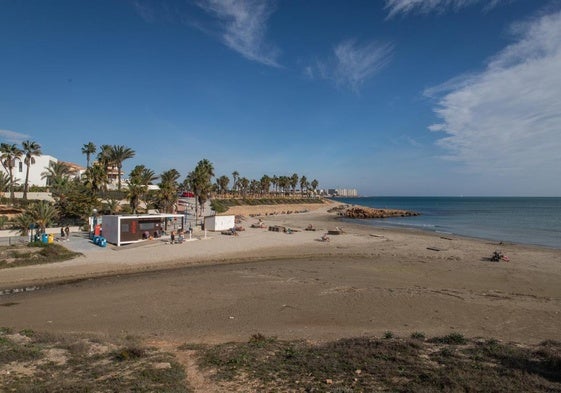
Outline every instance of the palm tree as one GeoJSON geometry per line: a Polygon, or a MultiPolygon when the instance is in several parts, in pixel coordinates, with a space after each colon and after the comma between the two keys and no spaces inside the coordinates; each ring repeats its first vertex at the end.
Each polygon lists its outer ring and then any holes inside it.
{"type": "Polygon", "coordinates": [[[290,178],[289,178],[286,176],[283,175],[278,178],[278,185],[283,194],[285,194],[290,185],[290,178]]]}
{"type": "Polygon", "coordinates": [[[0,172],[0,197],[3,197],[4,193],[9,190],[10,184],[10,179],[8,175],[3,172],[0,172]]]}
{"type": "Polygon", "coordinates": [[[240,190],[243,197],[245,197],[249,187],[250,183],[249,179],[245,178],[247,177],[243,177],[238,180],[238,187],[240,190]]]}
{"type": "Polygon", "coordinates": [[[97,149],[96,145],[92,142],[88,142],[87,144],[84,144],[81,150],[83,155],[84,154],[85,154],[87,159],[87,168],[91,167],[90,166],[90,159],[91,155],[95,154],[95,153],[97,149]]]}
{"type": "Polygon", "coordinates": [[[238,171],[235,171],[232,173],[233,181],[232,189],[234,192],[235,193],[238,187],[238,183],[239,173],[238,171]]]}
{"type": "Polygon", "coordinates": [[[109,167],[110,163],[110,158],[111,146],[105,144],[100,146],[100,150],[98,154],[97,155],[97,161],[106,167],[109,167]]]}
{"type": "Polygon", "coordinates": [[[109,151],[109,158],[111,163],[117,167],[118,185],[118,190],[121,191],[121,178],[122,164],[124,160],[132,158],[135,156],[135,151],[125,146],[121,145],[113,145],[109,151]]]}
{"type": "Polygon", "coordinates": [[[24,158],[24,162],[26,165],[26,173],[24,185],[23,198],[25,200],[27,200],[28,187],[29,183],[29,178],[30,166],[35,163],[34,156],[38,156],[42,154],[40,145],[36,142],[27,140],[22,143],[24,158]]]}
{"type": "Polygon", "coordinates": [[[299,178],[297,174],[295,172],[289,179],[289,183],[292,189],[292,194],[295,194],[296,187],[298,183],[299,178]]]}
{"type": "Polygon", "coordinates": [[[311,186],[314,193],[315,193],[317,188],[319,184],[319,183],[315,178],[313,181],[312,179],[311,186]]]}
{"type": "Polygon", "coordinates": [[[304,194],[304,190],[308,188],[309,187],[309,183],[307,180],[306,176],[303,175],[300,179],[300,183],[301,193],[302,197],[304,194]]]}
{"type": "Polygon", "coordinates": [[[269,192],[272,179],[267,175],[263,175],[261,179],[260,178],[260,183],[261,193],[266,194],[270,193],[269,192]]]}
{"type": "Polygon", "coordinates": [[[41,173],[41,179],[47,179],[47,185],[52,185],[60,181],[65,178],[68,178],[70,173],[69,167],[62,161],[50,161],[49,166],[44,168],[46,170],[41,173]]]}
{"type": "Polygon", "coordinates": [[[120,201],[118,199],[112,198],[108,198],[103,205],[104,210],[108,210],[110,215],[114,214],[118,209],[120,205],[120,201]]]}
{"type": "Polygon", "coordinates": [[[278,192],[279,179],[277,175],[275,175],[271,178],[271,182],[275,191],[275,193],[278,192]]]}
{"type": "Polygon", "coordinates": [[[40,201],[33,204],[26,212],[33,218],[35,222],[40,228],[43,233],[46,227],[58,216],[58,212],[56,208],[50,203],[46,201],[40,201]]]}
{"type": "Polygon", "coordinates": [[[99,162],[94,162],[94,164],[87,169],[85,173],[85,183],[95,194],[106,189],[108,181],[108,176],[106,168],[99,162]]]}
{"type": "Polygon", "coordinates": [[[180,177],[180,173],[175,169],[170,169],[170,170],[163,172],[160,176],[161,181],[159,185],[160,189],[158,193],[158,198],[161,205],[163,209],[166,213],[172,212],[173,206],[177,203],[178,197],[177,193],[178,187],[177,181],[180,177]]]}
{"type": "Polygon", "coordinates": [[[111,146],[105,144],[100,146],[99,151],[97,155],[96,161],[104,170],[107,176],[107,182],[104,187],[104,190],[107,190],[107,185],[110,181],[109,174],[110,167],[113,165],[111,161],[111,146]]]}
{"type": "Polygon", "coordinates": [[[223,175],[216,180],[219,190],[220,193],[222,194],[226,193],[229,182],[229,178],[227,176],[223,175]]]}
{"type": "Polygon", "coordinates": [[[35,222],[34,218],[27,212],[17,215],[13,220],[13,228],[17,229],[20,235],[23,236],[27,236],[29,233],[30,228],[35,222]]]}
{"type": "Polygon", "coordinates": [[[196,219],[197,221],[198,213],[198,204],[201,204],[204,209],[204,204],[207,200],[208,194],[211,188],[211,178],[214,177],[214,169],[212,163],[206,159],[200,160],[194,170],[188,176],[190,184],[196,197],[195,209],[196,219]]]}
{"type": "Polygon", "coordinates": [[[18,148],[16,144],[0,143],[0,160],[2,165],[9,175],[10,183],[10,196],[11,204],[15,203],[14,202],[14,190],[15,180],[13,176],[13,170],[16,164],[16,160],[20,160],[23,154],[22,150],[18,148]]]}
{"type": "Polygon", "coordinates": [[[144,165],[137,165],[131,172],[129,176],[129,182],[127,192],[127,196],[134,214],[137,212],[138,206],[145,197],[148,190],[148,186],[157,178],[154,171],[145,167],[144,165]]]}

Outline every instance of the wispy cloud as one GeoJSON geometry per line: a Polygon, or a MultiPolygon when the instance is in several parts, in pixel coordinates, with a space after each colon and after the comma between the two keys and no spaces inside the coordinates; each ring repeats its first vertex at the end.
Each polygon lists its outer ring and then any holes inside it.
{"type": "Polygon", "coordinates": [[[556,12],[516,26],[514,31],[518,34],[516,42],[508,46],[491,59],[483,72],[466,76],[428,90],[426,94],[442,93],[435,111],[441,122],[430,126],[429,130],[448,134],[437,143],[449,152],[448,159],[460,161],[471,171],[482,173],[497,173],[514,176],[533,173],[548,177],[557,182],[561,179],[561,69],[561,12],[556,12]]]}
{"type": "Polygon", "coordinates": [[[278,67],[280,66],[277,60],[279,55],[279,50],[266,42],[265,37],[269,18],[274,11],[274,7],[271,2],[264,0],[202,0],[197,3],[200,8],[217,19],[218,23],[218,34],[223,43],[231,49],[239,53],[248,59],[270,66],[278,67]]]}
{"type": "Polygon", "coordinates": [[[393,45],[385,43],[371,42],[360,44],[355,40],[348,40],[340,43],[334,47],[332,56],[325,60],[317,60],[311,65],[304,68],[304,73],[309,77],[313,79],[328,79],[334,81],[338,86],[348,88],[356,92],[358,92],[364,83],[383,68],[390,62],[393,51],[393,45]]]}
{"type": "Polygon", "coordinates": [[[388,10],[388,18],[391,18],[399,14],[406,14],[414,12],[425,13],[436,12],[441,13],[449,9],[457,10],[478,3],[484,3],[484,10],[489,10],[505,0],[386,0],[385,8],[388,10]]]}
{"type": "Polygon", "coordinates": [[[186,14],[186,4],[177,3],[173,3],[163,0],[130,0],[130,3],[136,12],[142,19],[148,23],[153,23],[162,22],[173,23],[182,22],[186,14]]]}
{"type": "Polygon", "coordinates": [[[142,19],[149,23],[153,23],[156,18],[154,6],[149,2],[145,0],[132,0],[131,3],[136,12],[139,14],[142,19]]]}
{"type": "Polygon", "coordinates": [[[0,135],[2,142],[13,143],[20,143],[25,140],[30,139],[29,135],[16,132],[9,130],[4,130],[0,129],[0,135]]]}

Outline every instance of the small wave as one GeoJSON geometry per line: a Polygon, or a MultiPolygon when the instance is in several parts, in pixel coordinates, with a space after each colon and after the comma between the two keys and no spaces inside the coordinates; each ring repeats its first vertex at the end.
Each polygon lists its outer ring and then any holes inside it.
{"type": "Polygon", "coordinates": [[[389,221],[368,221],[369,224],[377,226],[396,226],[400,227],[417,228],[438,228],[439,226],[434,224],[430,224],[410,223],[401,222],[389,221]]]}

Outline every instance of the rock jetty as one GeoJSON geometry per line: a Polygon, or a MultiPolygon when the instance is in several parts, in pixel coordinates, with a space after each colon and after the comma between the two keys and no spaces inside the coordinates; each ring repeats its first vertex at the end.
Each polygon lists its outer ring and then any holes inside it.
{"type": "Polygon", "coordinates": [[[349,218],[364,219],[381,218],[398,217],[408,217],[421,215],[419,213],[411,211],[392,209],[380,209],[370,208],[358,206],[353,207],[346,207],[338,212],[338,216],[339,215],[349,218]]]}

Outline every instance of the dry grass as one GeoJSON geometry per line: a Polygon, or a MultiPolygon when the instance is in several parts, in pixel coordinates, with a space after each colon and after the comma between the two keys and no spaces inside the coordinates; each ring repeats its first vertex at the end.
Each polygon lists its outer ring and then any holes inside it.
{"type": "Polygon", "coordinates": [[[383,339],[367,338],[351,338],[319,345],[312,345],[303,341],[295,342],[281,341],[259,335],[255,336],[247,343],[232,343],[215,346],[200,352],[200,368],[212,370],[215,380],[258,386],[258,391],[362,392],[369,391],[414,392],[512,392],[517,391],[550,392],[561,391],[561,343],[549,341],[532,348],[523,348],[513,344],[504,344],[494,340],[468,340],[458,333],[425,341],[421,334],[415,334],[416,339],[401,339],[387,336],[383,339]]]}
{"type": "MultiPolygon", "coordinates": [[[[351,338],[315,345],[302,341],[283,341],[256,333],[247,343],[229,343],[217,345],[185,344],[178,347],[177,351],[190,351],[198,358],[199,371],[214,390],[274,392],[361,392],[380,391],[403,392],[561,392],[561,342],[545,341],[533,347],[482,339],[470,340],[457,333],[428,339],[422,333],[416,332],[406,339],[396,337],[387,331],[383,338],[351,338]]],[[[184,369],[173,355],[141,344],[139,338],[101,339],[92,336],[85,336],[48,334],[26,330],[16,333],[6,328],[0,328],[0,385],[6,392],[191,392],[184,369]]]]}
{"type": "Polygon", "coordinates": [[[58,262],[74,258],[82,254],[73,252],[58,244],[31,243],[26,245],[21,244],[8,246],[0,246],[0,269],[7,268],[41,264],[58,262]]]}
{"type": "Polygon", "coordinates": [[[192,391],[185,383],[185,372],[172,355],[142,346],[134,339],[126,338],[119,340],[100,340],[93,337],[66,335],[36,334],[28,330],[16,334],[7,329],[0,329],[0,386],[7,392],[170,392],[175,393],[192,391]]]}

